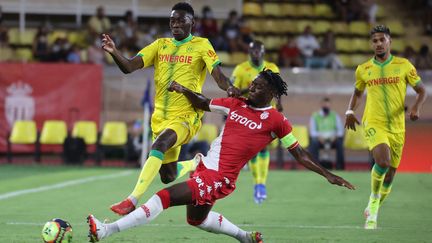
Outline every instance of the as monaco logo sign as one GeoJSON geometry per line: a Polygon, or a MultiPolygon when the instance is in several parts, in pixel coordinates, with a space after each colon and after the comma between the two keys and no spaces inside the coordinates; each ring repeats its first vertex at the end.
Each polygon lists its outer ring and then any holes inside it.
{"type": "Polygon", "coordinates": [[[16,120],[32,120],[34,116],[35,110],[35,103],[34,98],[30,95],[33,91],[32,87],[28,84],[21,81],[21,80],[11,84],[11,85],[7,87],[7,95],[5,99],[5,115],[7,122],[11,127],[16,120]]]}

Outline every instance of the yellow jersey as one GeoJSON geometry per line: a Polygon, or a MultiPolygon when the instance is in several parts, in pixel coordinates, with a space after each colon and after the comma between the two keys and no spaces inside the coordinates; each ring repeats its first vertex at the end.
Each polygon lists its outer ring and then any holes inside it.
{"type": "Polygon", "coordinates": [[[234,86],[242,90],[248,88],[253,80],[257,76],[259,72],[263,71],[265,69],[269,69],[274,72],[279,73],[279,69],[274,63],[265,61],[258,67],[256,66],[249,60],[239,64],[236,66],[231,77],[231,81],[232,81],[234,86]]]}
{"type": "Polygon", "coordinates": [[[187,98],[182,94],[167,91],[170,82],[174,80],[193,91],[201,93],[205,81],[207,69],[211,73],[214,67],[220,63],[219,59],[208,39],[190,35],[182,41],[178,41],[173,38],[161,38],[139,51],[137,55],[142,57],[144,63],[144,67],[148,67],[154,64],[155,98],[155,108],[153,116],[158,116],[164,119],[174,119],[178,116],[189,115],[197,115],[200,119],[203,114],[203,110],[195,110],[187,98]]]}
{"type": "Polygon", "coordinates": [[[356,80],[355,85],[356,89],[363,91],[366,89],[367,93],[366,103],[362,121],[365,126],[369,124],[374,124],[383,128],[389,132],[396,133],[405,131],[405,100],[407,85],[414,87],[421,81],[415,68],[407,59],[390,55],[386,62],[380,63],[373,58],[358,66],[355,73],[356,80]]]}

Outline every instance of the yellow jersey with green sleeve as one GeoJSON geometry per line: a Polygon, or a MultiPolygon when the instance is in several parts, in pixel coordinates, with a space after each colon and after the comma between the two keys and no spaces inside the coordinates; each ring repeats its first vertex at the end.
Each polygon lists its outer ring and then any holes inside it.
{"type": "Polygon", "coordinates": [[[251,83],[258,74],[265,69],[269,69],[274,72],[279,73],[279,68],[274,63],[265,61],[259,66],[255,66],[250,60],[239,64],[236,66],[231,77],[231,81],[232,81],[234,86],[240,89],[245,89],[249,87],[251,83]]]}
{"type": "Polygon", "coordinates": [[[170,82],[174,80],[184,86],[193,91],[201,93],[205,80],[207,70],[210,74],[216,65],[220,64],[219,59],[208,39],[190,35],[182,41],[178,41],[173,38],[161,38],[139,51],[137,55],[142,57],[144,63],[144,67],[154,66],[155,98],[155,108],[153,116],[158,116],[164,119],[174,119],[178,116],[191,115],[195,115],[200,119],[203,114],[203,110],[195,110],[184,95],[174,92],[167,91],[170,82]]]}
{"type": "Polygon", "coordinates": [[[407,85],[414,87],[421,81],[415,68],[407,59],[390,55],[388,59],[382,63],[373,58],[358,66],[355,73],[356,80],[355,85],[356,89],[362,91],[366,90],[367,94],[366,103],[362,121],[365,126],[373,124],[393,133],[405,132],[405,100],[407,85]]]}

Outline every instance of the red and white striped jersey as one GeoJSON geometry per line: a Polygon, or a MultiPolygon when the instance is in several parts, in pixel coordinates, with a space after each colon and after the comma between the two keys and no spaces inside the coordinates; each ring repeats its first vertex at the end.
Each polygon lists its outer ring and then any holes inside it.
{"type": "Polygon", "coordinates": [[[247,104],[245,98],[217,98],[210,101],[210,110],[219,112],[227,115],[225,125],[217,138],[213,141],[206,157],[201,158],[204,164],[208,169],[215,170],[222,174],[229,179],[235,181],[240,171],[247,162],[276,138],[281,139],[283,146],[289,149],[295,148],[298,144],[297,140],[292,134],[292,126],[286,117],[275,109],[270,106],[263,108],[256,108],[247,104]]]}

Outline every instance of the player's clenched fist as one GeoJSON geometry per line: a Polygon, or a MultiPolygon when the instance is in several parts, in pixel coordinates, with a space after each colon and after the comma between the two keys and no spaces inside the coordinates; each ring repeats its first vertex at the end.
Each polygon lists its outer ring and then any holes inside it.
{"type": "Polygon", "coordinates": [[[168,86],[168,91],[172,92],[174,91],[178,93],[183,93],[184,89],[184,86],[183,86],[175,81],[172,81],[170,84],[169,88],[168,86]]]}

